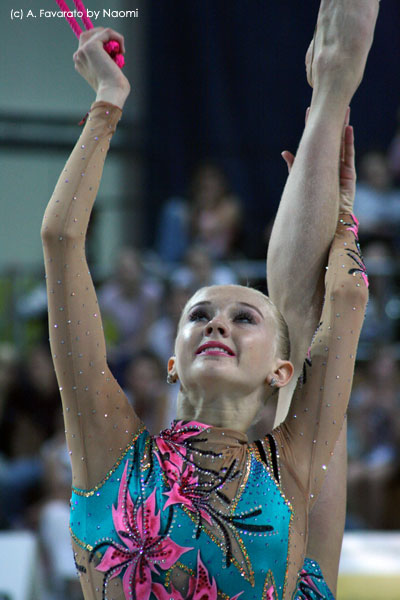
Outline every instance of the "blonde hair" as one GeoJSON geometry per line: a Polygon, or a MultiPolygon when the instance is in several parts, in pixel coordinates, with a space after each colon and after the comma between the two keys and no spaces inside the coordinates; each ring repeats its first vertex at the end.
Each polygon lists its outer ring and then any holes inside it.
{"type": "Polygon", "coordinates": [[[259,292],[269,306],[272,313],[273,317],[276,327],[276,354],[280,359],[285,360],[289,360],[290,356],[290,340],[288,327],[286,322],[282,314],[276,306],[269,297],[261,292],[259,292]]]}

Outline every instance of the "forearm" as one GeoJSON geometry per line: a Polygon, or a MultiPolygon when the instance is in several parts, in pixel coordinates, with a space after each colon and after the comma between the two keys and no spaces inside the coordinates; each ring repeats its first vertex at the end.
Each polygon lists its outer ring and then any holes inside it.
{"type": "Polygon", "coordinates": [[[327,254],[335,232],[339,207],[339,160],[341,141],[341,134],[346,112],[345,106],[340,109],[321,102],[311,109],[309,118],[296,155],[296,159],[289,175],[282,197],[271,235],[267,260],[268,287],[271,298],[277,304],[281,311],[286,312],[296,306],[298,310],[307,310],[317,290],[317,282],[327,259],[327,254]]]}
{"type": "Polygon", "coordinates": [[[277,216],[272,231],[267,260],[267,278],[269,295],[282,313],[288,325],[291,347],[291,361],[294,366],[294,376],[292,382],[280,391],[275,422],[276,427],[286,416],[303,362],[321,313],[324,293],[324,268],[337,223],[339,199],[339,182],[338,171],[340,140],[340,112],[333,114],[331,119],[324,119],[321,104],[311,113],[283,193],[277,216]],[[320,143],[327,135],[327,143],[320,143]]]}
{"type": "Polygon", "coordinates": [[[271,296],[286,317],[295,304],[306,314],[317,293],[321,298],[320,274],[326,260],[327,252],[334,234],[337,220],[339,195],[338,172],[342,130],[347,108],[362,78],[369,50],[371,46],[379,5],[377,1],[355,0],[351,2],[321,2],[315,36],[306,57],[308,78],[313,87],[313,93],[310,114],[298,152],[283,195],[272,237],[268,260],[268,280],[271,296]],[[282,274],[287,274],[287,284],[282,274]]]}
{"type": "Polygon", "coordinates": [[[326,278],[326,291],[324,305],[320,320],[320,325],[314,339],[304,365],[302,384],[298,384],[289,412],[282,429],[291,441],[291,451],[299,461],[296,468],[300,471],[304,469],[304,479],[316,498],[325,475],[323,465],[327,466],[340,432],[349,399],[359,336],[363,322],[368,295],[368,283],[357,243],[357,226],[351,217],[342,215],[331,247],[326,278]]]}
{"type": "Polygon", "coordinates": [[[310,114],[298,152],[283,195],[271,241],[268,259],[268,281],[271,296],[286,317],[294,309],[307,314],[317,297],[321,299],[323,290],[320,276],[335,230],[338,212],[339,189],[338,172],[342,130],[347,108],[362,78],[369,50],[371,46],[379,5],[377,1],[355,0],[351,2],[321,2],[315,35],[306,57],[307,78],[313,87],[313,92],[310,114]]]}
{"type": "Polygon", "coordinates": [[[120,445],[127,444],[138,426],[138,422],[107,366],[103,328],[95,291],[86,261],[85,250],[85,237],[91,210],[96,196],[110,139],[120,115],[120,110],[108,104],[101,103],[95,105],[89,115],[84,130],[71,155],[60,177],[45,213],[42,232],[47,282],[50,340],[53,359],[63,404],[67,440],[72,462],[74,486],[86,488],[99,481],[113,464],[121,452],[120,445]],[[99,448],[98,440],[101,435],[102,444],[99,448]]]}
{"type": "Polygon", "coordinates": [[[114,132],[121,113],[117,107],[113,107],[101,102],[96,102],[89,113],[85,127],[70,156],[59,178],[56,186],[45,212],[42,227],[42,236],[45,246],[51,244],[55,246],[53,252],[61,251],[63,244],[57,243],[67,239],[72,239],[83,248],[90,215],[100,183],[103,165],[108,149],[111,136],[114,132]]]}

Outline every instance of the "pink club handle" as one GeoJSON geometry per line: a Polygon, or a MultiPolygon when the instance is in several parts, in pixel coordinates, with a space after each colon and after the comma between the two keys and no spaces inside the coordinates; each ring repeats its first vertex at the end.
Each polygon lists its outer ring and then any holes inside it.
{"type": "Polygon", "coordinates": [[[82,20],[86,29],[87,30],[91,29],[94,27],[90,19],[87,15],[87,13],[82,1],[83,0],[73,0],[77,10],[83,13],[82,20]]]}
{"type": "Polygon", "coordinates": [[[73,16],[68,16],[68,12],[70,12],[70,10],[68,6],[64,0],[56,0],[56,2],[65,15],[65,17],[68,23],[72,29],[77,38],[79,38],[82,32],[82,30],[80,26],[76,20],[73,16]]]}

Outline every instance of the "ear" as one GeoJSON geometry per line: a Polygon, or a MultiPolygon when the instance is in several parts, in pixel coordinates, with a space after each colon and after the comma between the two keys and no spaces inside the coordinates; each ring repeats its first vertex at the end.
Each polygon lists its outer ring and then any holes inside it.
{"type": "Polygon", "coordinates": [[[272,378],[275,380],[275,385],[274,387],[278,388],[286,386],[289,383],[293,376],[294,370],[293,364],[289,361],[278,359],[275,366],[274,372],[268,375],[267,382],[270,386],[272,378]]]}
{"type": "Polygon", "coordinates": [[[176,370],[176,358],[177,357],[173,356],[169,358],[168,363],[168,375],[169,375],[175,379],[176,382],[179,379],[176,370]]]}

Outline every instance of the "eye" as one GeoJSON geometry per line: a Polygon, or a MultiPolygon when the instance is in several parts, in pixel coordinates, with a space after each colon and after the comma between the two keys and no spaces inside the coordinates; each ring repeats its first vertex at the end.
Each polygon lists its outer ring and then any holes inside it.
{"type": "Polygon", "coordinates": [[[256,323],[256,320],[253,314],[249,311],[242,310],[237,313],[234,316],[233,320],[237,322],[247,323],[254,324],[256,323]]]}
{"type": "Polygon", "coordinates": [[[189,321],[193,322],[206,320],[207,321],[210,319],[209,314],[204,309],[200,308],[197,308],[190,312],[189,317],[189,321]]]}

